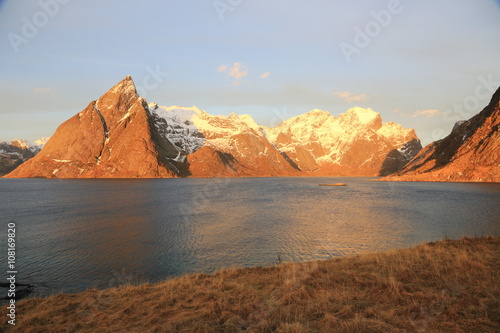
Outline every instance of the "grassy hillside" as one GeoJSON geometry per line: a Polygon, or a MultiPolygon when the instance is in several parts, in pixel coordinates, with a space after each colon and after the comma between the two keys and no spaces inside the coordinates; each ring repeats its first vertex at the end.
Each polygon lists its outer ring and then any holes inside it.
{"type": "Polygon", "coordinates": [[[211,275],[190,275],[156,284],[128,285],[106,290],[91,290],[77,294],[63,294],[41,299],[27,299],[17,303],[17,319],[15,328],[6,325],[6,308],[1,309],[1,326],[9,332],[236,332],[244,331],[263,332],[500,332],[500,237],[448,240],[421,245],[414,248],[315,262],[287,264],[264,268],[230,269],[211,275]]]}

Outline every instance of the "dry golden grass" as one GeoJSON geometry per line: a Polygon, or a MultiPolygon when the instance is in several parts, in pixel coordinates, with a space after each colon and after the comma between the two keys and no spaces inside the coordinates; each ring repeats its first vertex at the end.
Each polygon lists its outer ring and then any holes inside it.
{"type": "Polygon", "coordinates": [[[454,241],[448,240],[421,245],[414,248],[316,262],[287,264],[264,268],[230,269],[211,275],[191,275],[155,284],[130,285],[104,290],[91,290],[77,294],[63,294],[42,299],[28,299],[17,303],[17,319],[15,328],[7,326],[5,306],[1,311],[1,328],[16,332],[282,332],[500,332],[500,237],[486,237],[454,241]]]}

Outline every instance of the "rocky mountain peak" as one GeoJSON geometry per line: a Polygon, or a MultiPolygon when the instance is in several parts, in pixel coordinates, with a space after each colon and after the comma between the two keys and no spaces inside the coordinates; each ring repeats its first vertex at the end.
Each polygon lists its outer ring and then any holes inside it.
{"type": "Polygon", "coordinates": [[[295,119],[302,121],[306,120],[304,119],[309,119],[313,121],[315,120],[319,122],[323,121],[327,118],[332,117],[330,113],[326,111],[319,109],[314,109],[304,114],[297,116],[295,119]]]}
{"type": "Polygon", "coordinates": [[[343,122],[346,123],[372,129],[376,131],[382,127],[382,120],[380,114],[376,112],[369,108],[353,107],[343,114],[339,115],[338,119],[343,122]]]}
{"type": "Polygon", "coordinates": [[[25,140],[21,139],[11,140],[11,145],[22,149],[28,149],[30,146],[25,140]]]}
{"type": "Polygon", "coordinates": [[[40,147],[40,149],[43,148],[44,145],[49,141],[50,137],[43,137],[39,139],[34,142],[36,146],[40,147]]]}
{"type": "Polygon", "coordinates": [[[134,82],[131,76],[126,76],[124,79],[115,85],[110,89],[96,101],[95,105],[97,109],[105,111],[105,110],[116,109],[126,110],[130,109],[133,104],[137,102],[143,103],[143,98],[138,95],[134,82]]]}
{"type": "Polygon", "coordinates": [[[10,142],[0,142],[0,177],[10,172],[20,165],[36,155],[40,150],[43,145],[33,145],[22,139],[17,139],[10,142]]]}
{"type": "Polygon", "coordinates": [[[304,116],[309,117],[321,117],[330,116],[330,113],[327,111],[319,109],[312,109],[312,110],[304,114],[304,116]]]}
{"type": "Polygon", "coordinates": [[[15,170],[8,176],[15,177],[79,178],[88,178],[171,177],[175,174],[168,165],[167,159],[176,156],[175,149],[171,143],[164,140],[152,126],[146,103],[142,97],[138,96],[135,86],[131,77],[127,76],[98,99],[92,102],[83,110],[59,126],[54,134],[41,151],[34,157],[15,170]]]}
{"type": "Polygon", "coordinates": [[[250,128],[257,132],[259,134],[263,133],[261,131],[262,127],[256,123],[254,119],[249,115],[247,114],[246,114],[238,116],[240,117],[238,118],[250,128]]]}
{"type": "Polygon", "coordinates": [[[415,132],[392,123],[387,126],[380,134],[376,131],[382,128],[382,120],[379,114],[370,109],[356,108],[350,109],[336,118],[325,111],[317,109],[285,121],[273,128],[266,130],[267,137],[281,151],[285,153],[289,159],[303,171],[313,172],[318,175],[378,175],[383,169],[385,173],[398,170],[421,149],[419,142],[405,149],[405,154],[398,152],[406,143],[419,138],[410,134],[415,132]],[[391,153],[390,159],[396,161],[389,164],[386,160],[391,153]]]}
{"type": "Polygon", "coordinates": [[[387,122],[380,127],[377,131],[377,133],[394,142],[401,145],[414,139],[418,139],[418,138],[414,129],[406,129],[399,124],[392,122],[387,122]]]}
{"type": "Polygon", "coordinates": [[[128,98],[139,97],[133,80],[131,76],[129,75],[124,78],[124,79],[113,86],[105,95],[108,94],[116,94],[123,95],[128,98]]]}

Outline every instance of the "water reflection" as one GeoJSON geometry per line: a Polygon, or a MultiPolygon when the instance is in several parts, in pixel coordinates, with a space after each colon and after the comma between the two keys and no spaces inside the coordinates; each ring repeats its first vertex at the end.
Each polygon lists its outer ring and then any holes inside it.
{"type": "Polygon", "coordinates": [[[38,283],[38,293],[62,291],[75,292],[91,287],[105,287],[117,282],[117,275],[131,276],[152,282],[190,272],[210,272],[221,267],[267,265],[275,263],[280,255],[285,261],[302,261],[410,246],[423,242],[448,237],[455,238],[485,234],[500,235],[499,185],[419,183],[381,183],[358,178],[341,179],[303,178],[237,178],[231,179],[102,180],[1,180],[0,202],[7,203],[0,206],[0,213],[7,220],[17,221],[19,228],[19,263],[22,267],[24,282],[38,283]],[[349,183],[347,187],[321,187],[316,185],[331,182],[349,183]]]}

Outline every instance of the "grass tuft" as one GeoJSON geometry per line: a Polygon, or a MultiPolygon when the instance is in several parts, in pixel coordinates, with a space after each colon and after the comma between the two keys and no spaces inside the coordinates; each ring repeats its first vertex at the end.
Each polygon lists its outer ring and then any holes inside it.
{"type": "Polygon", "coordinates": [[[280,264],[276,266],[223,270],[211,275],[195,274],[155,284],[125,285],[105,290],[91,290],[76,294],[62,294],[41,299],[28,299],[16,303],[16,327],[8,326],[5,306],[0,311],[0,331],[17,332],[284,332],[496,332],[500,330],[500,237],[483,237],[433,242],[412,248],[315,262],[280,264]]]}

